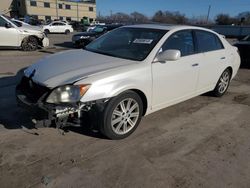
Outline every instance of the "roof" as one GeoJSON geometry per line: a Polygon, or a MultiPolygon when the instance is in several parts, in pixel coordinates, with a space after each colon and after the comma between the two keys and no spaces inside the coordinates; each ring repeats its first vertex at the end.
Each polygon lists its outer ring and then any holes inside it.
{"type": "Polygon", "coordinates": [[[141,24],[137,25],[129,25],[124,27],[139,28],[155,29],[167,30],[170,31],[168,30],[179,29],[196,29],[207,30],[207,29],[200,27],[193,26],[181,25],[176,25],[160,24],[141,24]]]}

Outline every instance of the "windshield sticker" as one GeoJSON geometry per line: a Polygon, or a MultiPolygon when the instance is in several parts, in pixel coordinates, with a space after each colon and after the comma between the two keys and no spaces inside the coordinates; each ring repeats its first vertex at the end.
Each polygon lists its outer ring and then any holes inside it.
{"type": "Polygon", "coordinates": [[[151,44],[153,41],[153,39],[136,39],[132,42],[134,43],[139,44],[151,44]]]}

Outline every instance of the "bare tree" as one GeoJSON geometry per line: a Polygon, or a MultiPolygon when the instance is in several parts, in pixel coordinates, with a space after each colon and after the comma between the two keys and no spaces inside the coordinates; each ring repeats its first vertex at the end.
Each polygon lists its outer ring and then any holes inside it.
{"type": "Polygon", "coordinates": [[[236,24],[238,23],[238,19],[234,18],[227,14],[219,14],[217,15],[215,20],[216,24],[221,25],[229,25],[236,24]]]}
{"type": "Polygon", "coordinates": [[[149,22],[149,18],[143,14],[138,12],[134,12],[132,13],[131,13],[130,17],[132,21],[132,22],[137,23],[145,23],[149,22]]]}
{"type": "Polygon", "coordinates": [[[184,24],[188,22],[188,17],[187,19],[185,15],[178,12],[172,12],[168,11],[164,12],[160,11],[157,11],[154,16],[153,15],[152,21],[161,23],[176,24],[184,24]]]}

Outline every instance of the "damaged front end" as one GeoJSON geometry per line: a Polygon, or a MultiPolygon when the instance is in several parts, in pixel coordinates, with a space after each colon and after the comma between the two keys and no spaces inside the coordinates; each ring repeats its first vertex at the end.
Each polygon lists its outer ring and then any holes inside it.
{"type": "Polygon", "coordinates": [[[16,88],[16,95],[17,101],[20,106],[24,107],[29,110],[36,121],[43,122],[47,122],[43,125],[50,126],[54,123],[57,128],[62,128],[68,125],[73,125],[68,123],[70,122],[68,121],[75,122],[71,120],[80,120],[83,112],[89,112],[92,108],[98,104],[103,104],[107,101],[105,100],[96,101],[84,103],[80,102],[79,98],[84,95],[88,88],[88,85],[80,86],[76,86],[72,85],[64,86],[53,89],[51,89],[36,83],[30,78],[24,76],[21,81],[16,88]]]}

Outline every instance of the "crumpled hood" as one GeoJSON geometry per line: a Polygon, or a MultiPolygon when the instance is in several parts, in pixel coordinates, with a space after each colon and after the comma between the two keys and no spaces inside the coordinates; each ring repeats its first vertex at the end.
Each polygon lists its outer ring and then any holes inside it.
{"type": "Polygon", "coordinates": [[[31,33],[34,34],[41,34],[42,33],[42,29],[40,27],[36,26],[28,26],[24,25],[18,28],[20,31],[31,33]]]}
{"type": "Polygon", "coordinates": [[[64,52],[57,53],[42,59],[25,70],[25,74],[28,78],[33,72],[32,81],[36,82],[51,88],[67,84],[70,84],[74,82],[101,72],[116,68],[134,63],[133,61],[112,57],[95,53],[80,49],[81,50],[71,50],[64,52]]]}

